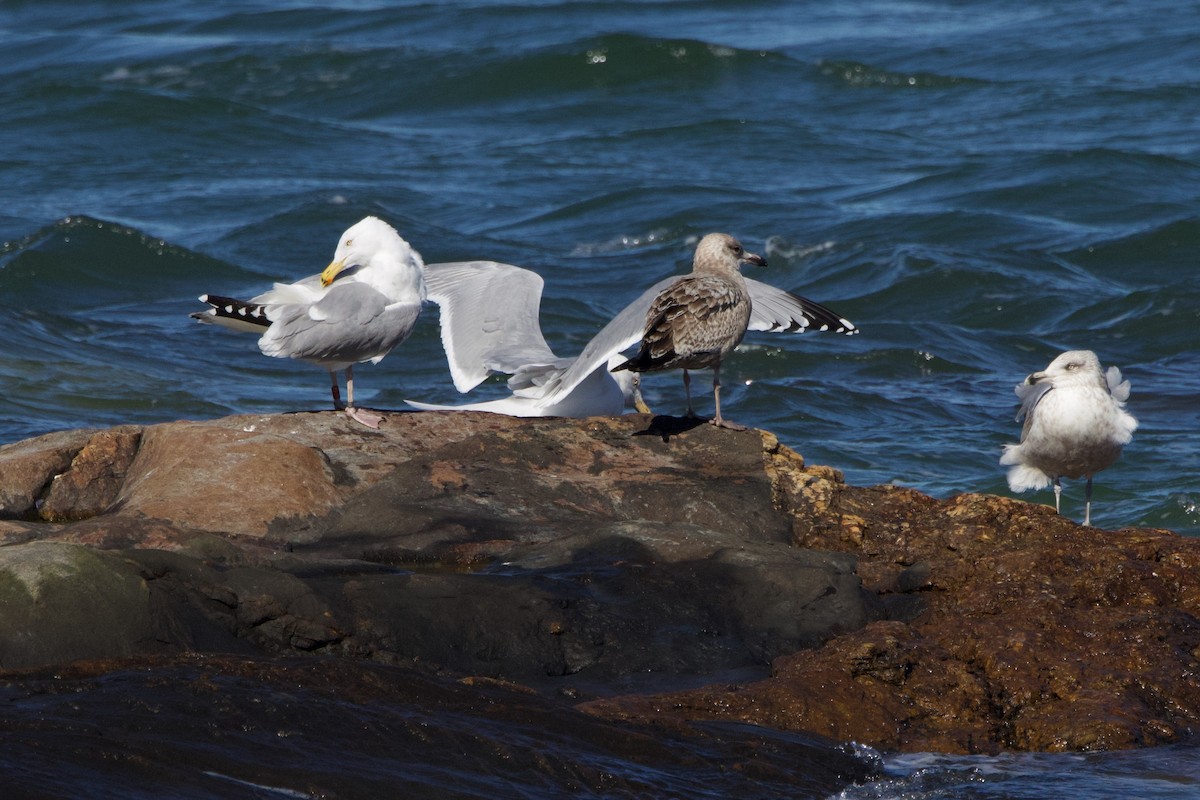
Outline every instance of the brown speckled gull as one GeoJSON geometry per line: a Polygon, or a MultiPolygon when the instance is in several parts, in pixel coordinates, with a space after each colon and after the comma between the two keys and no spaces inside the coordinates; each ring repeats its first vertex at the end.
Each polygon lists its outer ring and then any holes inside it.
{"type": "Polygon", "coordinates": [[[712,233],[705,236],[697,246],[691,274],[678,278],[656,296],[647,314],[640,348],[636,355],[613,369],[643,372],[682,368],[689,416],[694,416],[690,395],[689,369],[713,368],[715,415],[712,421],[717,426],[738,429],[742,426],[724,420],[721,413],[719,393],[719,370],[722,359],[741,342],[751,318],[752,301],[738,266],[744,262],[765,266],[767,262],[760,256],[746,252],[738,240],[728,234],[712,233]]]}

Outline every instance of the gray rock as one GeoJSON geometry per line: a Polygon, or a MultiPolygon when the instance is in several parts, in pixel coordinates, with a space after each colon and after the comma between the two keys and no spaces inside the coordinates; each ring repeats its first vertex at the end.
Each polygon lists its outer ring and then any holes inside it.
{"type": "Polygon", "coordinates": [[[88,658],[112,658],[160,650],[147,586],[135,566],[118,555],[72,544],[49,542],[33,542],[0,548],[0,669],[24,668],[88,658]]]}

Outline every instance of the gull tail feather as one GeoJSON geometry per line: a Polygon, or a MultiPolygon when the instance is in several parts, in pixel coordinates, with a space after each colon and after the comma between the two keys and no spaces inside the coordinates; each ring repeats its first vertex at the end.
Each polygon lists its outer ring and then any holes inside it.
{"type": "Polygon", "coordinates": [[[1001,464],[1013,466],[1007,473],[1007,481],[1011,490],[1018,493],[1033,489],[1044,489],[1052,483],[1051,477],[1038,468],[1025,464],[1004,460],[1011,452],[1009,448],[1017,447],[1008,444],[1005,448],[1005,454],[1001,460],[1001,464]]]}
{"type": "Polygon", "coordinates": [[[271,324],[262,305],[217,295],[206,294],[198,298],[209,305],[209,309],[189,314],[192,318],[204,323],[215,324],[232,330],[261,334],[271,324]]]}

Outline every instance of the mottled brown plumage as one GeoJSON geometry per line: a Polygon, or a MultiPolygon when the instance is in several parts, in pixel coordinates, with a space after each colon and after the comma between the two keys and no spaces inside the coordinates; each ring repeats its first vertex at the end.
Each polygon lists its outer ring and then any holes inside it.
{"type": "Polygon", "coordinates": [[[643,372],[682,368],[689,416],[694,416],[691,404],[689,369],[713,368],[714,374],[715,425],[734,428],[742,427],[722,420],[719,396],[719,369],[722,359],[740,343],[746,331],[751,316],[751,300],[738,266],[744,261],[765,267],[766,261],[762,257],[745,251],[737,239],[727,234],[713,233],[705,236],[697,246],[692,273],[673,282],[654,299],[648,312],[640,349],[635,356],[613,369],[643,372]]]}

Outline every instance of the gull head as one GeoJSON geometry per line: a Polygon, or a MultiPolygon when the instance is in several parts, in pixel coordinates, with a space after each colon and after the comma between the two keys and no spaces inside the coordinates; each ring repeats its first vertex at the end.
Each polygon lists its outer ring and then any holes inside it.
{"type": "Polygon", "coordinates": [[[1045,370],[1029,374],[1024,383],[1031,386],[1047,381],[1052,385],[1060,387],[1067,386],[1080,386],[1095,385],[1102,388],[1108,387],[1098,358],[1093,351],[1076,350],[1064,352],[1051,361],[1045,370]]]}
{"type": "Polygon", "coordinates": [[[395,267],[421,269],[420,257],[392,226],[374,216],[368,216],[346,230],[341,236],[332,261],[320,275],[321,285],[327,287],[337,279],[373,267],[395,267]]]}
{"type": "Polygon", "coordinates": [[[728,234],[720,233],[710,233],[703,237],[699,243],[695,252],[693,269],[697,272],[712,272],[725,273],[737,270],[741,263],[749,263],[761,266],[767,266],[766,259],[756,254],[747,252],[736,238],[728,234]]]}

